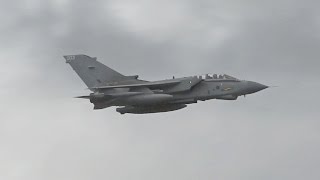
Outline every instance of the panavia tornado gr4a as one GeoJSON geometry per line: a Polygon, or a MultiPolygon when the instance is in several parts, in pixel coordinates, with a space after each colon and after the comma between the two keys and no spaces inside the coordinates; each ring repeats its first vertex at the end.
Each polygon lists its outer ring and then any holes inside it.
{"type": "Polygon", "coordinates": [[[93,58],[86,55],[69,55],[64,57],[74,70],[80,77],[92,92],[89,96],[78,96],[77,98],[89,99],[94,105],[94,109],[102,109],[114,106],[119,107],[115,110],[122,114],[129,113],[140,114],[166,112],[178,110],[185,108],[190,104],[213,99],[226,100],[235,100],[240,96],[255,93],[264,89],[268,88],[268,86],[255,82],[249,81],[239,80],[233,77],[226,75],[209,74],[202,76],[194,76],[157,81],[151,82],[139,79],[137,75],[133,76],[125,76],[101,63],[97,61],[97,58],[93,58]]]}

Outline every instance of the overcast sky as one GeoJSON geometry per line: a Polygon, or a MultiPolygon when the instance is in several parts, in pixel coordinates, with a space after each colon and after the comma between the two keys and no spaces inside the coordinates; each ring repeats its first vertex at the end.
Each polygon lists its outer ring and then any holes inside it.
{"type": "Polygon", "coordinates": [[[0,180],[90,180],[94,179],[133,180],[196,180],[200,179],[235,180],[320,180],[320,155],[319,71],[320,43],[320,1],[310,0],[270,0],[266,1],[238,0],[105,0],[97,1],[71,0],[0,0],[0,139],[0,180]],[[85,54],[96,57],[102,62],[126,75],[140,75],[140,79],[153,80],[208,73],[226,73],[237,77],[279,87],[267,90],[233,101],[213,101],[202,102],[176,112],[146,115],[119,115],[113,108],[97,111],[92,110],[93,106],[88,101],[71,98],[90,93],[80,79],[65,62],[62,55],[85,54]]]}

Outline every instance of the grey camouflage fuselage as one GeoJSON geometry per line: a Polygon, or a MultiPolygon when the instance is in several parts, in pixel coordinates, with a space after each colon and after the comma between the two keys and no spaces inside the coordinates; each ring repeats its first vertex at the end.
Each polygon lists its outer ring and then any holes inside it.
{"type": "Polygon", "coordinates": [[[81,96],[77,97],[88,99],[94,104],[94,109],[102,109],[114,106],[118,106],[117,111],[122,114],[128,113],[139,114],[163,112],[178,110],[187,107],[187,104],[191,104],[211,99],[228,100],[235,100],[240,96],[254,93],[269,87],[255,82],[240,80],[227,75],[217,75],[193,76],[181,78],[176,78],[159,81],[150,82],[138,79],[138,76],[125,76],[99,62],[94,58],[84,55],[70,55],[65,57],[66,61],[76,72],[92,92],[89,96],[81,96]]]}

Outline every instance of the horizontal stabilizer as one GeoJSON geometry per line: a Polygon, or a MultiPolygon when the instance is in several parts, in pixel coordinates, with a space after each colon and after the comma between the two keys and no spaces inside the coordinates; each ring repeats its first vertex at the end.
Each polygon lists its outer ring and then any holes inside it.
{"type": "Polygon", "coordinates": [[[118,93],[106,94],[103,93],[99,94],[95,94],[93,93],[88,96],[78,96],[74,98],[85,99],[89,99],[89,100],[93,98],[96,98],[98,96],[101,98],[112,98],[125,97],[138,95],[147,94],[144,92],[122,92],[118,93]]]}

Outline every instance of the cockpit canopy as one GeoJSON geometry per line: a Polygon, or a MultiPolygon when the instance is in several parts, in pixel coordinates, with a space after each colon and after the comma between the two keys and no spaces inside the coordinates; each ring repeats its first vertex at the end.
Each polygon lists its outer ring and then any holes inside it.
{"type": "Polygon", "coordinates": [[[214,80],[233,80],[240,81],[237,78],[230,76],[226,74],[207,74],[203,75],[197,76],[198,79],[202,79],[209,80],[213,79],[214,80]]]}

